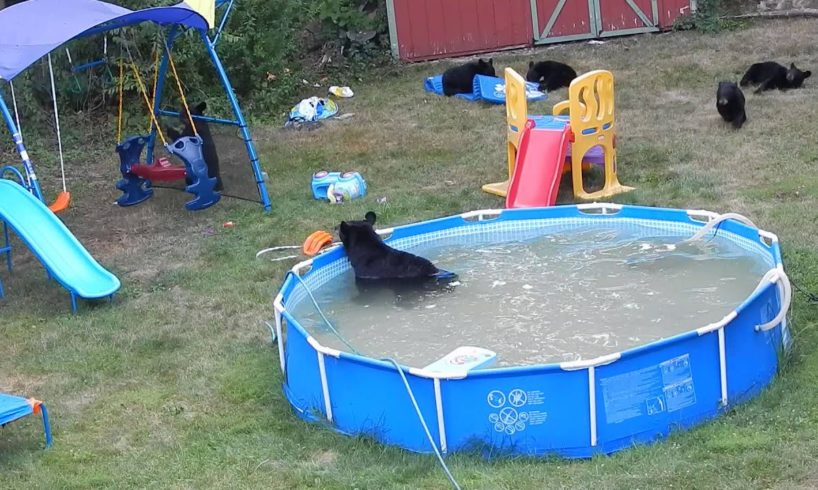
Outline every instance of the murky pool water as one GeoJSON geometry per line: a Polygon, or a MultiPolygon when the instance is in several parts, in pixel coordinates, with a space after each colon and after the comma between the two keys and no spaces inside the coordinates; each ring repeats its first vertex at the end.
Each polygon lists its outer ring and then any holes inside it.
{"type": "MultiPolygon", "coordinates": [[[[406,366],[424,367],[460,346],[478,346],[498,352],[497,366],[522,365],[586,359],[640,345],[691,330],[720,319],[749,296],[769,267],[762,258],[719,236],[708,241],[667,246],[688,237],[644,237],[650,230],[594,227],[586,229],[548,234],[524,241],[462,246],[421,246],[410,250],[433,260],[439,267],[459,274],[459,282],[454,286],[417,291],[359,290],[350,271],[314,291],[316,299],[339,333],[361,353],[374,358],[393,357],[406,366]]],[[[346,351],[350,350],[327,328],[309,299],[300,302],[292,312],[305,328],[324,345],[346,351]]]]}

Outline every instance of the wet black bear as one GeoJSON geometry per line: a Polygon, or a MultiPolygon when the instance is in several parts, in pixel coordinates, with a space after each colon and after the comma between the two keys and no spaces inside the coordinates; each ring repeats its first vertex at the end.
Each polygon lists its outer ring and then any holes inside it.
{"type": "MultiPolygon", "coordinates": [[[[208,177],[217,179],[214,190],[219,191],[223,191],[223,185],[220,173],[220,169],[219,158],[209,125],[206,121],[194,120],[196,129],[203,142],[203,156],[208,168],[208,177]]],[[[171,140],[174,141],[183,136],[191,136],[195,135],[189,119],[184,112],[179,116],[183,122],[184,126],[181,133],[172,128],[168,128],[166,131],[171,140]]],[[[191,108],[191,114],[202,116],[207,108],[206,102],[202,102],[191,108]]]]}
{"type": "Polygon", "coordinates": [[[570,86],[571,81],[577,77],[576,71],[568,65],[557,61],[546,61],[535,63],[532,60],[529,64],[529,69],[526,76],[526,81],[539,83],[540,90],[551,91],[570,86]]]}
{"type": "Polygon", "coordinates": [[[740,85],[743,87],[750,84],[759,86],[755,92],[758,93],[767,90],[778,89],[783,90],[801,87],[805,79],[811,76],[811,71],[801,71],[792,62],[789,69],[778,63],[769,61],[751,65],[740,81],[740,85]]]}
{"type": "Polygon", "coordinates": [[[443,91],[446,96],[451,96],[456,94],[473,92],[473,81],[476,75],[497,76],[493,64],[493,59],[490,58],[487,62],[480,58],[477,62],[472,62],[450,68],[444,72],[442,77],[443,91]]]}
{"type": "Polygon", "coordinates": [[[716,97],[716,106],[719,113],[725,122],[730,122],[737,129],[741,127],[747,121],[745,110],[745,98],[743,92],[735,82],[720,81],[718,87],[716,97]]]}
{"type": "Polygon", "coordinates": [[[439,269],[429,260],[404,251],[397,250],[384,243],[373,227],[377,218],[375,212],[366,212],[364,221],[342,221],[339,228],[339,235],[355,274],[356,282],[365,285],[419,285],[429,281],[454,279],[455,275],[439,269]]]}

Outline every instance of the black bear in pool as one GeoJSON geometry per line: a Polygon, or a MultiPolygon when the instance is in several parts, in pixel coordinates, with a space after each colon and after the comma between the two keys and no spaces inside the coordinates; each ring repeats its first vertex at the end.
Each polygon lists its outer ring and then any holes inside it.
{"type": "Polygon", "coordinates": [[[388,288],[393,290],[398,294],[428,289],[435,290],[453,283],[458,278],[455,274],[439,269],[428,259],[403,251],[395,249],[386,244],[375,231],[373,226],[377,218],[375,213],[370,211],[362,221],[342,221],[339,228],[339,235],[355,274],[356,284],[360,290],[368,290],[388,288]]]}
{"type": "MultiPolygon", "coordinates": [[[[209,125],[206,121],[196,120],[194,118],[196,131],[201,138],[203,143],[202,150],[204,159],[208,169],[208,177],[217,179],[214,190],[219,191],[223,190],[223,185],[220,173],[220,169],[219,158],[209,125]]],[[[183,136],[194,136],[195,132],[186,113],[181,112],[180,117],[182,119],[184,126],[181,133],[169,127],[166,131],[169,137],[174,141],[183,136]]],[[[191,109],[191,115],[196,116],[203,116],[207,106],[206,102],[202,102],[191,109]]]]}
{"type": "Polygon", "coordinates": [[[461,93],[473,93],[473,81],[476,75],[497,76],[493,64],[493,59],[490,58],[487,62],[482,59],[462,65],[450,68],[443,73],[442,80],[444,95],[449,96],[461,93]]]}
{"type": "Polygon", "coordinates": [[[739,83],[743,87],[752,84],[757,86],[756,94],[766,90],[778,89],[782,90],[798,88],[802,86],[805,79],[811,77],[811,71],[801,71],[792,62],[789,69],[778,63],[769,61],[751,65],[739,83]]]}

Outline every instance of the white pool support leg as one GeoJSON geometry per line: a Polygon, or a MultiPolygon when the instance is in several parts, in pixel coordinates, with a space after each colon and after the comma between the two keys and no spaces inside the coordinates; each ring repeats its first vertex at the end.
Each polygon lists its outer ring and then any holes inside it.
{"type": "Polygon", "coordinates": [[[596,409],[595,371],[595,366],[588,367],[589,397],[589,415],[590,437],[590,445],[594,448],[597,444],[597,432],[596,409]]]}
{"type": "Polygon", "coordinates": [[[434,378],[433,382],[434,384],[434,389],[436,409],[439,433],[440,449],[442,453],[447,454],[447,443],[446,438],[444,416],[442,404],[442,398],[441,387],[439,378],[434,378]]]}
{"type": "Polygon", "coordinates": [[[333,422],[333,417],[328,386],[324,358],[324,354],[319,351],[317,353],[321,383],[325,407],[326,416],[329,422],[333,422]]]}
{"type": "Polygon", "coordinates": [[[283,306],[281,302],[283,297],[280,293],[274,301],[274,314],[275,320],[277,345],[280,359],[280,367],[283,375],[285,372],[285,368],[284,341],[282,333],[283,306]]]}
{"type": "Polygon", "coordinates": [[[726,345],[724,327],[718,328],[719,361],[721,396],[721,403],[722,407],[726,407],[728,403],[727,368],[726,363],[726,345]]]}

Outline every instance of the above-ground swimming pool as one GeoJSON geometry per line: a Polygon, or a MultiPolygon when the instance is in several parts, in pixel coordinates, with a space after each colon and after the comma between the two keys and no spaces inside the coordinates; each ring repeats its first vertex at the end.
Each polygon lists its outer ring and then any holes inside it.
{"type": "Polygon", "coordinates": [[[430,435],[438,451],[482,450],[492,454],[560,455],[576,458],[611,452],[666,436],[671,430],[693,426],[760,392],[775,377],[780,355],[790,343],[785,318],[792,293],[781,260],[778,239],[737,215],[601,204],[544,208],[480,211],[379,231],[391,246],[429,257],[440,267],[460,274],[457,282],[414,290],[368,290],[357,287],[341,246],[294,267],[274,302],[285,394],[300,418],[326,421],[343,434],[364,435],[417,452],[432,452],[430,435]]]}

